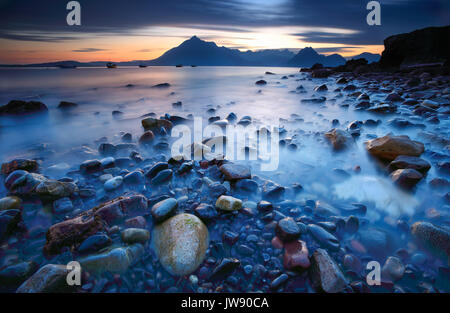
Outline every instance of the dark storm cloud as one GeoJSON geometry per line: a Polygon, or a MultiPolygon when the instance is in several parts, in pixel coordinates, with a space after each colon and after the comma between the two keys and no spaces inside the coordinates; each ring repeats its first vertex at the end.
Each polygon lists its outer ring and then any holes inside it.
{"type": "Polygon", "coordinates": [[[381,26],[368,26],[366,20],[368,0],[318,0],[314,1],[306,0],[166,0],[159,1],[129,0],[80,0],[82,15],[81,20],[82,26],[66,26],[66,0],[41,0],[37,1],[19,0],[2,0],[0,4],[0,37],[10,39],[44,41],[72,40],[77,38],[66,34],[72,33],[89,34],[96,33],[104,35],[132,33],[140,28],[150,26],[185,26],[203,28],[213,30],[226,30],[236,32],[245,32],[252,27],[281,26],[306,26],[343,28],[361,31],[356,34],[330,36],[316,32],[297,34],[301,38],[314,42],[353,44],[381,44],[383,39],[390,35],[428,26],[448,25],[450,18],[450,0],[380,0],[382,8],[381,26]],[[21,32],[32,30],[41,33],[33,35],[21,32]],[[51,36],[45,34],[51,32],[58,34],[51,36]]]}

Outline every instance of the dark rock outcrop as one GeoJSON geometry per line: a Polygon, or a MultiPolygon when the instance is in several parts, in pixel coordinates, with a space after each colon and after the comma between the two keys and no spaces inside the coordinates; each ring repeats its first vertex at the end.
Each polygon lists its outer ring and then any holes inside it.
{"type": "Polygon", "coordinates": [[[37,101],[28,101],[16,100],[12,100],[7,104],[0,107],[0,115],[23,115],[35,113],[41,113],[49,111],[47,107],[44,103],[37,101]]]}
{"type": "Polygon", "coordinates": [[[406,66],[420,64],[444,62],[448,61],[450,54],[450,41],[447,39],[450,38],[450,25],[443,27],[431,27],[418,30],[408,33],[391,36],[384,40],[385,49],[380,60],[380,66],[384,68],[406,66]]]}

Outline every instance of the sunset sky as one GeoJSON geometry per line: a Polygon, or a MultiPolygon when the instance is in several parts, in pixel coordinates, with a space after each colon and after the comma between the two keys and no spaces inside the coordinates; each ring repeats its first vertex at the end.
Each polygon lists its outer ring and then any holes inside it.
{"type": "Polygon", "coordinates": [[[0,0],[0,64],[35,63],[64,60],[93,61],[121,61],[154,59],[194,35],[204,40],[213,41],[219,45],[243,50],[274,49],[286,48],[295,50],[311,46],[321,53],[339,53],[344,56],[350,56],[364,52],[380,53],[383,49],[383,39],[391,35],[429,26],[441,26],[450,24],[450,0],[381,0],[381,26],[368,26],[366,22],[368,1],[362,0],[174,0],[157,1],[153,0],[81,0],[81,26],[68,26],[66,22],[66,0],[0,0]]]}

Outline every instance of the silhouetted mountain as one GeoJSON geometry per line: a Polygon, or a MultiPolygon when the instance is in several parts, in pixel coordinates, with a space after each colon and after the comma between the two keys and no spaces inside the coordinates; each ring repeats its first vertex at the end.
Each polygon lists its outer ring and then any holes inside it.
{"type": "Polygon", "coordinates": [[[322,55],[318,53],[311,47],[307,47],[299,51],[288,63],[289,66],[304,67],[310,67],[315,64],[318,63],[328,67],[333,67],[345,64],[346,60],[338,54],[333,54],[328,56],[322,55]]]}
{"type": "Polygon", "coordinates": [[[369,62],[367,63],[378,62],[381,56],[382,55],[376,54],[365,52],[358,55],[353,56],[349,58],[347,58],[348,60],[353,59],[358,59],[363,58],[367,60],[369,62]]]}
{"type": "Polygon", "coordinates": [[[177,47],[173,48],[166,52],[160,57],[147,63],[151,65],[175,65],[180,64],[185,65],[222,66],[226,66],[237,65],[235,66],[252,65],[247,61],[240,57],[241,52],[239,50],[235,50],[224,47],[219,47],[213,42],[208,42],[201,40],[198,37],[195,36],[185,41],[177,47]]]}
{"type": "Polygon", "coordinates": [[[287,62],[295,56],[295,53],[287,49],[282,50],[263,50],[253,51],[249,50],[245,52],[241,52],[240,56],[245,60],[251,63],[255,63],[256,65],[267,66],[286,66],[287,62]]]}

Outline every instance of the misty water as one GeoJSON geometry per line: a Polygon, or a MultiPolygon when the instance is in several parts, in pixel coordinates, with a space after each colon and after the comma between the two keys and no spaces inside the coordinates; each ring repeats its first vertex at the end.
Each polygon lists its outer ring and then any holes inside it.
{"type": "MultiPolygon", "coordinates": [[[[310,80],[306,73],[300,73],[297,68],[221,67],[157,67],[139,68],[132,67],[113,69],[100,68],[56,69],[0,69],[0,103],[5,104],[12,99],[35,100],[41,101],[49,107],[49,113],[44,116],[9,118],[1,117],[0,122],[0,157],[3,161],[19,157],[34,157],[43,160],[44,168],[64,161],[76,169],[84,159],[70,150],[85,144],[96,150],[95,141],[106,136],[111,143],[119,141],[121,132],[131,132],[135,138],[144,132],[140,123],[142,115],[153,112],[158,116],[169,114],[185,117],[189,114],[202,117],[204,121],[203,126],[207,125],[208,109],[216,109],[215,115],[225,118],[232,111],[239,117],[250,115],[255,125],[272,127],[279,126],[289,131],[283,138],[290,138],[298,147],[295,151],[281,147],[279,165],[277,171],[259,172],[257,161],[249,161],[253,173],[285,186],[294,183],[302,184],[304,190],[296,199],[319,198],[334,204],[360,202],[369,206],[367,217],[374,222],[385,217],[411,216],[418,210],[441,205],[442,198],[430,191],[426,181],[438,176],[433,167],[414,193],[406,193],[394,186],[383,170],[365,151],[364,142],[377,136],[383,136],[391,132],[397,135],[405,134],[445,154],[444,147],[436,146],[419,135],[423,128],[393,129],[386,124],[394,115],[382,116],[344,106],[352,103],[352,99],[333,91],[337,88],[334,78],[310,80]],[[342,129],[355,120],[380,119],[381,123],[374,127],[364,127],[352,148],[340,153],[333,152],[331,145],[323,138],[323,133],[333,128],[332,119],[338,119],[342,129]],[[56,108],[60,101],[76,102],[79,106],[68,110],[60,110],[56,108]],[[319,104],[302,102],[300,100],[325,95],[328,101],[319,104]],[[314,87],[327,83],[328,92],[314,92],[314,87]],[[262,79],[268,81],[266,86],[254,85],[256,81],[262,79]],[[169,82],[170,88],[156,88],[152,86],[169,82]],[[342,177],[336,169],[351,173],[351,177],[342,177]],[[361,166],[361,172],[355,175],[352,170],[357,166],[361,166]],[[172,107],[172,103],[182,101],[181,108],[172,107]],[[305,92],[297,92],[298,85],[303,85],[305,92]],[[267,70],[276,75],[264,75],[267,70]],[[113,116],[115,110],[123,113],[113,116]]],[[[437,126],[427,125],[427,131],[439,133],[448,128],[447,120],[437,126]]],[[[386,95],[380,92],[370,94],[372,101],[382,100],[386,95]]]]}

